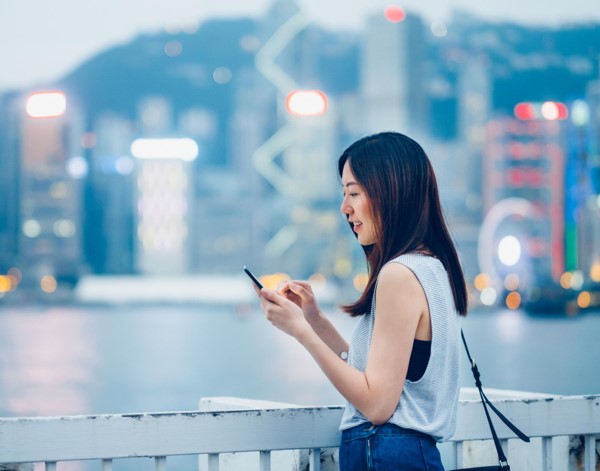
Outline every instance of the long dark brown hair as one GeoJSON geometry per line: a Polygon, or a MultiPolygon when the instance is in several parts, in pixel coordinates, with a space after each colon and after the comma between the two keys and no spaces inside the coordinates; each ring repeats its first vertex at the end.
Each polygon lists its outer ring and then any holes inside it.
{"type": "Polygon", "coordinates": [[[356,302],[341,307],[354,317],[369,312],[377,277],[384,264],[400,255],[414,251],[425,250],[439,259],[447,271],[457,312],[464,316],[467,312],[467,290],[463,273],[456,249],[447,228],[439,198],[437,183],[433,168],[426,154],[420,145],[412,139],[400,133],[386,132],[362,138],[347,148],[340,157],[338,163],[340,178],[347,161],[355,178],[367,195],[376,226],[376,243],[363,247],[369,270],[369,277],[365,290],[356,302]]]}

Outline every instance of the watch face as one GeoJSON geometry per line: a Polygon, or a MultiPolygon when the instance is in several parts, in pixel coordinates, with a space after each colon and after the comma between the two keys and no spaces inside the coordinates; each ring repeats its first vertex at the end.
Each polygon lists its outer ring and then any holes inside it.
{"type": "Polygon", "coordinates": [[[346,351],[342,351],[340,354],[340,357],[344,360],[346,360],[348,357],[348,353],[346,351]]]}

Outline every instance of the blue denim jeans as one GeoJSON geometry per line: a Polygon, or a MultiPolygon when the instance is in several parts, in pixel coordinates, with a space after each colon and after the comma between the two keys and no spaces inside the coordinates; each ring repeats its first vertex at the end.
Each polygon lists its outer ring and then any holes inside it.
{"type": "Polygon", "coordinates": [[[343,431],[341,444],[339,449],[340,471],[444,471],[439,452],[434,439],[430,436],[420,432],[403,428],[390,424],[375,426],[369,422],[343,431]]]}

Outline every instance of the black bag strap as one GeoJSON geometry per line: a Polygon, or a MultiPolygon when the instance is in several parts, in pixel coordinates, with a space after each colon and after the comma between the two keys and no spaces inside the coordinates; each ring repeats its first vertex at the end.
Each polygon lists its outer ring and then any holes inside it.
{"type": "Polygon", "coordinates": [[[521,431],[500,412],[489,400],[483,391],[479,371],[475,362],[472,358],[469,351],[463,331],[461,330],[461,335],[468,359],[471,365],[471,370],[475,380],[475,384],[478,390],[495,445],[497,452],[501,468],[508,467],[508,462],[502,448],[489,413],[487,405],[496,415],[516,434],[518,438],[525,442],[530,442],[530,438],[521,431]]]}

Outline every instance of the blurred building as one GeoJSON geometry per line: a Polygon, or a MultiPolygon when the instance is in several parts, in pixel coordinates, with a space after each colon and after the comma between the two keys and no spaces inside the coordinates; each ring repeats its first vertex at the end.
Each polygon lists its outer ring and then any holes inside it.
{"type": "Polygon", "coordinates": [[[15,263],[19,248],[20,218],[19,210],[20,206],[20,169],[17,113],[13,109],[17,102],[12,96],[7,95],[0,97],[0,148],[0,275],[4,275],[15,263]]]}
{"type": "Polygon", "coordinates": [[[368,18],[366,30],[364,34],[360,70],[361,81],[360,86],[364,118],[364,130],[368,133],[384,131],[397,131],[416,137],[425,133],[428,126],[428,104],[425,86],[426,30],[420,17],[414,14],[407,13],[396,7],[389,7],[383,12],[368,18]]]}
{"type": "Polygon", "coordinates": [[[138,109],[138,119],[139,129],[137,137],[131,144],[131,154],[135,159],[135,189],[134,196],[135,220],[135,238],[134,247],[136,271],[141,274],[181,274],[190,272],[192,256],[190,238],[194,236],[190,229],[194,227],[194,180],[193,164],[199,153],[198,143],[193,139],[182,135],[173,128],[174,118],[169,101],[162,97],[148,97],[140,102],[138,109]]]}
{"type": "Polygon", "coordinates": [[[587,106],[581,105],[581,114],[582,122],[576,123],[588,127],[589,137],[587,160],[587,170],[589,177],[590,192],[585,206],[588,214],[589,226],[589,240],[593,242],[592,246],[589,249],[587,259],[591,265],[590,270],[590,277],[593,282],[600,283],[600,79],[593,81],[588,84],[586,100],[587,106]],[[586,123],[586,118],[590,121],[586,123]]]}
{"type": "Polygon", "coordinates": [[[466,56],[462,65],[458,72],[456,88],[457,112],[457,139],[450,142],[438,142],[431,146],[430,157],[436,171],[443,206],[449,217],[449,225],[458,247],[467,281],[471,282],[480,271],[477,256],[477,246],[482,217],[482,193],[484,182],[482,178],[482,166],[486,141],[486,126],[492,114],[492,85],[486,58],[466,56]]]}
{"type": "Polygon", "coordinates": [[[307,277],[318,271],[331,275],[335,263],[336,253],[336,233],[342,219],[338,207],[341,191],[337,181],[337,165],[338,119],[335,104],[322,95],[326,102],[318,111],[306,110],[309,114],[303,114],[302,110],[295,109],[292,103],[297,95],[300,103],[312,100],[311,96],[316,97],[320,94],[314,91],[302,92],[288,96],[288,104],[281,133],[287,136],[289,140],[281,156],[281,174],[275,174],[271,181],[285,207],[276,232],[265,247],[265,255],[273,264],[277,263],[296,276],[307,277]]]}
{"type": "Polygon", "coordinates": [[[462,195],[466,206],[464,212],[474,214],[478,223],[480,218],[482,182],[481,178],[482,164],[482,157],[486,141],[486,126],[492,115],[492,81],[490,75],[488,60],[483,57],[467,57],[458,74],[457,86],[458,116],[458,139],[464,147],[464,154],[455,163],[461,169],[454,168],[463,176],[467,195],[462,195]]]}
{"type": "Polygon", "coordinates": [[[482,271],[514,290],[518,287],[526,289],[527,300],[538,301],[542,295],[542,289],[557,286],[566,268],[565,222],[566,200],[566,175],[568,167],[568,156],[564,149],[567,124],[564,105],[548,102],[545,106],[548,114],[542,115],[539,111],[543,104],[523,103],[515,108],[516,118],[506,117],[493,119],[488,124],[483,170],[483,209],[485,216],[481,231],[479,251],[479,260],[482,271]]]}
{"type": "Polygon", "coordinates": [[[226,169],[206,167],[199,172],[197,190],[197,221],[213,221],[212,231],[198,230],[196,240],[196,267],[203,272],[239,273],[241,265],[248,265],[258,272],[266,269],[263,251],[270,237],[274,220],[273,189],[254,167],[253,154],[266,141],[273,131],[276,100],[271,85],[252,68],[241,71],[235,83],[235,107],[229,123],[230,166],[226,169]]]}
{"type": "Polygon", "coordinates": [[[71,285],[75,283],[84,266],[82,250],[82,222],[81,218],[82,186],[81,181],[87,174],[87,165],[82,155],[81,138],[83,134],[83,119],[72,99],[57,91],[35,93],[19,97],[16,112],[19,145],[17,149],[21,164],[20,183],[20,209],[19,260],[22,265],[24,283],[41,283],[43,291],[53,292],[61,282],[71,285]]]}
{"type": "Polygon", "coordinates": [[[134,134],[134,125],[131,120],[112,113],[104,113],[95,120],[92,132],[86,134],[86,144],[90,165],[90,169],[86,184],[84,217],[85,225],[85,234],[84,245],[87,261],[93,273],[127,274],[135,272],[134,253],[135,216],[134,177],[134,161],[130,154],[130,149],[134,134]]]}

